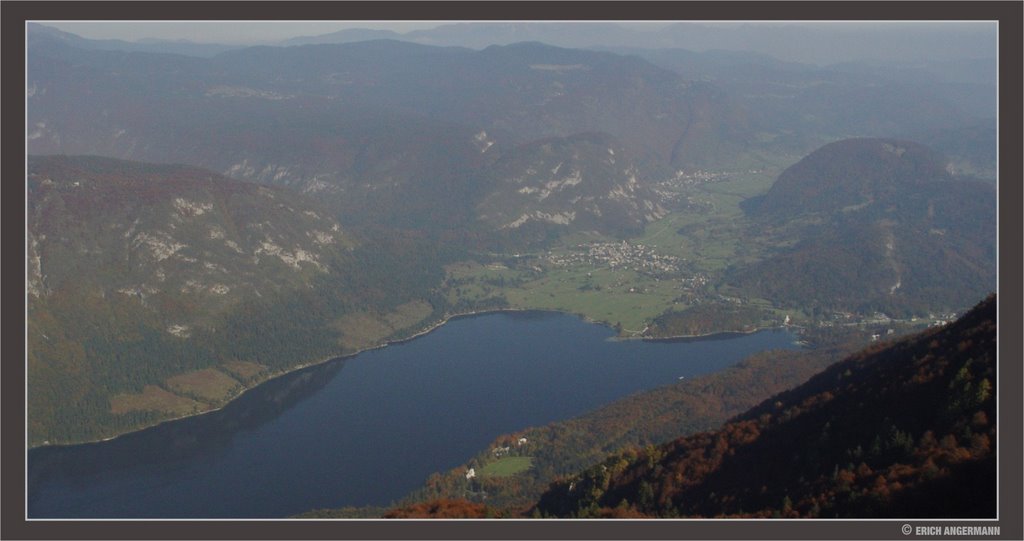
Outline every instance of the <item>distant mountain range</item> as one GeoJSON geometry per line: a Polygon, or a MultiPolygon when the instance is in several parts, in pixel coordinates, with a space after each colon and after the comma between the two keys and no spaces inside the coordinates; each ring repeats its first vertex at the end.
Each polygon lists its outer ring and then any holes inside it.
{"type": "Polygon", "coordinates": [[[69,32],[65,32],[51,26],[35,23],[28,23],[28,48],[46,48],[55,43],[60,43],[74,47],[93,50],[159,53],[204,57],[211,57],[222,52],[243,47],[229,45],[196,43],[185,40],[159,40],[155,39],[134,41],[130,41],[114,39],[87,39],[69,32]]]}
{"type": "MultiPolygon", "coordinates": [[[[339,220],[400,217],[412,227],[435,227],[438,215],[473,221],[470,209],[490,193],[477,179],[505,180],[487,168],[517,146],[548,137],[571,137],[588,131],[609,134],[636,160],[638,184],[670,168],[706,161],[745,144],[741,118],[732,113],[730,101],[708,84],[694,83],[635,58],[528,43],[480,50],[429,47],[388,40],[348,44],[282,48],[259,47],[227,52],[210,59],[79,49],[60,44],[29,50],[29,151],[33,153],[94,154],[152,162],[189,163],[237,178],[288,186],[336,201],[339,220]],[[410,210],[395,198],[420,205],[410,210]],[[372,205],[374,216],[363,214],[372,205]]],[[[542,205],[523,209],[527,214],[552,213],[542,205]]],[[[598,230],[622,226],[591,219],[598,230]]],[[[636,213],[644,220],[658,213],[636,213]]],[[[651,200],[631,202],[647,208],[651,200]]]]}
{"type": "MultiPolygon", "coordinates": [[[[415,30],[403,33],[388,30],[353,28],[325,34],[289,38],[273,44],[279,46],[347,43],[380,39],[398,40],[427,45],[466,47],[476,49],[527,41],[535,41],[561,47],[578,48],[627,47],[647,49],[687,49],[693,51],[730,51],[764,54],[788,61],[823,65],[872,60],[904,63],[938,62],[968,58],[995,58],[995,26],[987,23],[965,23],[938,27],[911,23],[880,26],[851,23],[805,23],[798,26],[772,23],[739,23],[713,24],[685,22],[640,26],[598,22],[578,23],[550,22],[475,22],[445,24],[429,29],[415,30]]],[[[90,40],[89,47],[110,50],[161,52],[199,56],[209,56],[237,46],[151,39],[138,41],[110,40],[90,40]]],[[[41,24],[30,24],[30,31],[43,32],[82,44],[81,38],[41,24]]]]}
{"type": "MultiPolygon", "coordinates": [[[[756,52],[712,51],[697,52],[681,49],[609,48],[612,52],[638,56],[690,79],[712,83],[743,105],[748,125],[771,141],[771,147],[805,153],[815,146],[854,135],[884,137],[898,136],[931,144],[933,136],[972,127],[974,140],[981,136],[994,140],[996,58],[965,58],[957,61],[898,64],[851,62],[827,66],[785,62],[756,52]]],[[[995,158],[976,151],[969,156],[975,170],[989,169],[994,179],[995,158]]],[[[969,147],[944,144],[941,150],[959,157],[969,147]]],[[[986,140],[983,148],[994,149],[986,140]]]]}
{"type": "Polygon", "coordinates": [[[906,62],[924,59],[952,59],[970,57],[994,57],[995,31],[991,25],[969,24],[939,28],[908,24],[884,27],[849,24],[810,23],[799,26],[772,24],[718,24],[682,23],[655,25],[643,29],[612,23],[573,23],[551,22],[533,23],[477,22],[448,24],[429,29],[401,33],[384,30],[351,29],[322,35],[294,38],[283,41],[281,45],[298,45],[347,42],[381,38],[402,40],[431,45],[457,46],[481,49],[491,45],[503,45],[526,41],[536,41],[569,48],[628,47],[655,49],[725,50],[756,52],[798,62],[825,64],[876,58],[906,62]]]}
{"type": "MultiPolygon", "coordinates": [[[[533,42],[474,50],[381,40],[284,47],[256,47],[219,51],[208,58],[153,53],[71,35],[33,24],[29,32],[29,152],[35,154],[92,154],[149,162],[192,164],[236,178],[292,187],[327,199],[339,219],[361,223],[402,221],[407,227],[465,229],[470,224],[503,226],[524,215],[553,215],[550,205],[533,205],[504,223],[488,222],[475,211],[493,191],[479,180],[503,181],[492,168],[506,151],[547,138],[571,138],[584,133],[601,133],[614,139],[635,161],[639,186],[670,177],[679,169],[757,166],[765,154],[800,156],[823,143],[852,134],[873,136],[901,133],[931,134],[950,149],[948,134],[994,112],[994,92],[974,91],[972,84],[937,81],[932,75],[899,76],[900,72],[854,66],[824,69],[749,53],[629,50],[641,56],[560,48],[533,42]]],[[[956,148],[970,173],[994,171],[994,156],[956,148]]],[[[578,225],[602,231],[625,231],[613,211],[608,219],[584,220],[578,225]]],[[[548,25],[526,25],[531,32],[550,32],[548,25]]],[[[987,127],[975,128],[977,138],[995,131],[987,127]]],[[[646,207],[652,200],[640,198],[628,204],[646,207]]]]}

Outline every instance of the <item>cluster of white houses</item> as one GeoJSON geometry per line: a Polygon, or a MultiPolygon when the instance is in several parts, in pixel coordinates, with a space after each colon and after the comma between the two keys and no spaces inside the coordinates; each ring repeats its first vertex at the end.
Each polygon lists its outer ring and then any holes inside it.
{"type": "Polygon", "coordinates": [[[642,244],[632,244],[626,241],[619,242],[596,243],[579,245],[578,250],[564,255],[557,255],[549,253],[547,259],[552,265],[563,266],[582,264],[597,266],[606,266],[612,269],[623,269],[654,273],[678,273],[683,260],[674,256],[655,253],[652,249],[642,244]]]}

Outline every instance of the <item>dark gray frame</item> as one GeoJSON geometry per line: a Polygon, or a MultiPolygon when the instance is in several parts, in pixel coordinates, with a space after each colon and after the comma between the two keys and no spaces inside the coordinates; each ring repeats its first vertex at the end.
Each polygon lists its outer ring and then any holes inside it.
{"type": "MultiPolygon", "coordinates": [[[[1022,245],[1022,123],[1022,25],[1024,5],[1021,1],[779,2],[768,1],[702,2],[221,2],[63,2],[7,1],[2,4],[3,71],[7,75],[3,90],[3,147],[9,159],[3,161],[3,211],[4,282],[2,387],[3,478],[0,538],[14,539],[489,539],[914,539],[922,536],[902,534],[905,522],[897,520],[441,520],[336,520],[180,521],[26,520],[24,483],[25,451],[24,328],[12,322],[24,321],[25,268],[20,263],[24,245],[24,162],[12,157],[24,154],[25,85],[19,85],[25,70],[25,21],[36,19],[157,20],[161,19],[346,20],[420,19],[471,20],[737,20],[961,20],[998,21],[999,27],[999,328],[1004,330],[999,341],[999,520],[914,520],[909,526],[999,526],[1001,534],[987,539],[1024,539],[1022,487],[1022,338],[1017,330],[1022,329],[1022,245]]],[[[927,537],[967,539],[964,535],[927,537]]]]}

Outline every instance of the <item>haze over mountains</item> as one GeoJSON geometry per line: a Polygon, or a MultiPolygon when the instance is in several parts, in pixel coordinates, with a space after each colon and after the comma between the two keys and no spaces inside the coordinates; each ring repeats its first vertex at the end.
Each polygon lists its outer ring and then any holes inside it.
{"type": "MultiPolygon", "coordinates": [[[[896,22],[880,25],[849,23],[806,23],[799,26],[765,23],[706,23],[699,22],[627,23],[623,24],[592,22],[583,23],[556,22],[440,22],[436,27],[400,32],[395,30],[359,28],[358,24],[348,23],[349,28],[334,32],[286,38],[276,42],[266,39],[256,42],[249,38],[251,44],[290,46],[390,39],[431,45],[454,46],[481,49],[491,45],[504,45],[527,41],[537,41],[568,48],[630,47],[650,49],[686,49],[694,51],[724,50],[756,52],[791,61],[820,64],[876,59],[916,62],[926,59],[939,60],[993,57],[995,48],[995,34],[988,23],[961,23],[938,26],[896,22]]],[[[94,40],[93,47],[171,47],[184,42],[179,39],[151,40],[94,40]]],[[[294,25],[282,24],[296,34],[306,33],[294,25]]],[[[75,24],[63,24],[65,32],[74,32],[75,24]]]]}
{"type": "MultiPolygon", "coordinates": [[[[586,280],[571,293],[618,289],[635,297],[600,305],[606,322],[660,294],[633,332],[641,335],[687,310],[723,327],[743,315],[748,327],[779,324],[792,315],[823,326],[841,313],[909,318],[962,311],[995,288],[995,85],[987,34],[964,28],[955,51],[933,30],[911,32],[910,46],[877,63],[806,64],[754,52],[709,50],[751,37],[744,47],[771,53],[756,28],[674,27],[645,32],[614,25],[538,25],[460,25],[405,34],[354,30],[273,46],[241,47],[183,43],[89,40],[38,25],[30,25],[27,86],[30,440],[34,444],[86,441],[216,407],[246,387],[300,365],[412,335],[456,314],[504,307],[535,308],[516,288],[575,273],[586,280]],[[574,250],[634,274],[595,283],[603,267],[561,268],[551,250],[574,250]],[[690,244],[698,244],[720,264],[694,260],[690,244]],[[454,269],[498,273],[466,277],[454,269]],[[699,41],[701,52],[679,49],[699,41]]],[[[868,58],[884,45],[873,31],[856,35],[866,44],[845,53],[868,58]]],[[[827,37],[820,27],[794,31],[792,40],[827,37]]]]}
{"type": "MultiPolygon", "coordinates": [[[[186,163],[211,169],[238,178],[294,187],[301,191],[372,199],[386,183],[404,192],[407,200],[447,193],[440,205],[459,207],[459,199],[486,196],[488,190],[472,177],[496,178],[484,168],[517,145],[545,137],[564,137],[586,132],[610,133],[653,174],[711,158],[703,152],[724,135],[721,150],[743,145],[742,119],[730,112],[719,91],[638,60],[611,54],[563,49],[537,44],[522,44],[479,51],[428,47],[387,40],[351,44],[284,48],[253,48],[221,54],[211,59],[60,48],[30,50],[30,153],[97,154],[144,161],[186,163]]],[[[435,212],[423,208],[420,226],[435,212]]]]}
{"type": "MultiPolygon", "coordinates": [[[[188,163],[247,180],[287,185],[326,196],[356,192],[370,199],[384,182],[429,200],[436,183],[468,200],[459,216],[488,195],[473,177],[495,177],[487,167],[515,146],[548,137],[567,137],[586,132],[607,133],[636,157],[640,183],[671,177],[677,170],[734,164],[758,166],[765,153],[799,156],[828,141],[850,135],[887,136],[904,133],[947,133],[973,118],[994,116],[994,90],[983,83],[938,83],[926,76],[905,77],[897,82],[885,70],[826,70],[738,53],[743,60],[731,66],[714,54],[697,63],[678,62],[692,53],[646,55],[670,69],[661,69],[636,57],[552,47],[538,43],[494,46],[478,51],[385,41],[278,48],[259,47],[225,52],[208,59],[80,48],[82,43],[39,27],[29,55],[29,153],[97,154],[142,161],[188,163]]],[[[953,146],[970,171],[994,171],[988,156],[953,146]]],[[[429,217],[439,213],[421,209],[429,217]]]]}
{"type": "Polygon", "coordinates": [[[135,41],[131,41],[119,39],[87,39],[73,33],[62,31],[52,26],[33,23],[29,23],[28,43],[31,48],[44,48],[56,43],[60,43],[84,49],[99,50],[113,50],[177,54],[203,57],[212,56],[221,52],[240,47],[227,45],[196,43],[185,40],[142,39],[135,41]]]}

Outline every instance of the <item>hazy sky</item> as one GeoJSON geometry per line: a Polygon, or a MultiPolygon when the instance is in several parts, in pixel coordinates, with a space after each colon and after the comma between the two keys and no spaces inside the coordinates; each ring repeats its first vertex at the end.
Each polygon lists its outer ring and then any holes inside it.
{"type": "MultiPolygon", "coordinates": [[[[382,21],[153,21],[131,22],[122,21],[96,22],[68,21],[64,22],[37,21],[44,24],[91,39],[118,39],[132,41],[149,38],[172,40],[185,40],[202,43],[243,44],[275,43],[285,39],[301,36],[313,36],[353,28],[384,29],[401,33],[464,21],[389,21],[382,21]]],[[[631,21],[618,24],[634,30],[655,30],[674,23],[670,21],[637,22],[631,21]]],[[[840,26],[845,30],[874,27],[888,24],[883,21],[874,23],[851,22],[823,23],[840,26]]],[[[731,27],[750,23],[732,22],[708,23],[703,21],[694,23],[709,26],[731,27]]],[[[789,23],[804,26],[820,26],[823,22],[811,23],[789,23]]],[[[780,23],[767,21],[774,26],[780,23]]],[[[979,26],[975,24],[957,26],[979,26]]]]}
{"type": "Polygon", "coordinates": [[[391,21],[373,22],[356,21],[327,22],[319,21],[298,22],[294,21],[242,21],[234,22],[220,21],[198,22],[194,21],[178,22],[165,21],[145,22],[60,22],[38,21],[44,24],[90,39],[118,39],[132,41],[147,38],[174,40],[182,39],[202,43],[251,44],[275,42],[298,36],[310,36],[329,33],[349,28],[387,29],[403,33],[413,30],[432,28],[445,23],[416,21],[407,22],[391,21]]]}
{"type": "MultiPolygon", "coordinates": [[[[698,51],[717,49],[758,52],[786,60],[824,65],[850,61],[937,61],[968,58],[995,58],[997,25],[992,22],[934,21],[835,21],[793,22],[771,21],[685,21],[617,22],[625,31],[617,31],[604,25],[600,31],[586,30],[587,22],[560,26],[551,32],[544,30],[545,21],[493,21],[495,28],[467,26],[448,33],[411,37],[415,42],[433,45],[449,45],[481,49],[494,44],[502,45],[522,41],[541,41],[557,46],[578,48],[601,47],[676,48],[698,51]],[[670,33],[655,32],[667,26],[675,27],[670,33]],[[525,25],[508,25],[517,22],[530,22],[525,25]]],[[[469,21],[242,21],[34,21],[87,38],[135,41],[145,39],[180,40],[231,45],[279,44],[288,38],[317,36],[347,29],[359,28],[394,31],[401,34],[469,21]]],[[[564,23],[572,21],[547,21],[553,23],[564,23]]]]}

